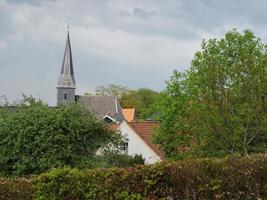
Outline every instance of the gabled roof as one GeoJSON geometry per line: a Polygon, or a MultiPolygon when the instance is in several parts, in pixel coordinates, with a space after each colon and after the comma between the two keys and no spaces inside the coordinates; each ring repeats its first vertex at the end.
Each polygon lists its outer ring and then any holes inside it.
{"type": "Polygon", "coordinates": [[[109,116],[114,119],[118,122],[122,122],[124,120],[124,116],[123,116],[121,107],[117,98],[118,97],[112,96],[80,96],[78,101],[79,101],[84,105],[87,110],[93,114],[94,114],[97,119],[102,120],[105,116],[109,116]]]}
{"type": "Polygon", "coordinates": [[[125,119],[126,119],[127,122],[131,122],[135,120],[135,108],[125,108],[123,109],[122,110],[123,114],[125,119]]]}
{"type": "Polygon", "coordinates": [[[154,128],[158,126],[158,123],[150,121],[146,121],[144,122],[128,122],[128,123],[133,130],[143,139],[146,143],[156,154],[162,158],[166,157],[165,156],[164,152],[160,149],[160,145],[152,143],[152,136],[154,128]]]}
{"type": "Polygon", "coordinates": [[[61,70],[60,75],[58,81],[58,88],[75,88],[75,83],[73,65],[72,54],[70,40],[69,33],[68,31],[67,37],[65,49],[63,61],[61,70]]]}

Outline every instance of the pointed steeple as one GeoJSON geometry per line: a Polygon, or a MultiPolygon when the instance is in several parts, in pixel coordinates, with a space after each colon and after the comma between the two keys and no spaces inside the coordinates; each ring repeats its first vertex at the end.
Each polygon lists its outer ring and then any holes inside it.
{"type": "Polygon", "coordinates": [[[75,80],[74,75],[73,64],[71,48],[69,33],[69,31],[68,30],[64,55],[63,62],[58,82],[58,88],[75,88],[75,80]]]}
{"type": "Polygon", "coordinates": [[[75,88],[76,90],[75,82],[73,66],[72,54],[71,49],[70,39],[69,34],[69,30],[68,30],[66,43],[63,61],[57,86],[57,105],[63,104],[67,104],[71,103],[75,101],[75,88]]]}

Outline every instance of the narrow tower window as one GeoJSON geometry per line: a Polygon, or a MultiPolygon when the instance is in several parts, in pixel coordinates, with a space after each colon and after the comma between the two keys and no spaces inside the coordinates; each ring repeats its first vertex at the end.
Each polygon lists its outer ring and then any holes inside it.
{"type": "Polygon", "coordinates": [[[64,100],[67,100],[67,93],[64,93],[64,100]]]}

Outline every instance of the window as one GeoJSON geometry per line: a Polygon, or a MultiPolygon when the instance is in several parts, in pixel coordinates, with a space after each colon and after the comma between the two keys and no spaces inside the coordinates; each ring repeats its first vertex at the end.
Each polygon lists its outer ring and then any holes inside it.
{"type": "Polygon", "coordinates": [[[64,93],[64,100],[67,100],[67,93],[64,93]]]}
{"type": "Polygon", "coordinates": [[[128,152],[128,142],[123,141],[125,142],[120,143],[119,148],[121,151],[128,152]]]}
{"type": "Polygon", "coordinates": [[[107,115],[104,117],[103,118],[106,123],[115,123],[113,122],[118,123],[115,119],[108,115],[107,115]]]}

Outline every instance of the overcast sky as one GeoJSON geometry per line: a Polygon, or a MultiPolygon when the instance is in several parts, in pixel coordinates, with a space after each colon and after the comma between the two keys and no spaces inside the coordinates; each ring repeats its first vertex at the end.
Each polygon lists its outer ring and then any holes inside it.
{"type": "Polygon", "coordinates": [[[229,30],[236,28],[240,31],[250,29],[265,42],[267,41],[267,1],[254,0],[129,0],[0,0],[0,96],[5,94],[10,102],[20,97],[22,93],[39,98],[54,106],[56,100],[56,84],[63,58],[67,30],[66,26],[70,23],[70,33],[76,82],[77,94],[83,94],[87,92],[93,92],[96,85],[116,84],[134,88],[145,87],[160,91],[165,88],[165,81],[169,79],[173,69],[183,71],[189,67],[195,52],[200,49],[201,40],[215,37],[220,38],[229,30]]]}

